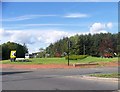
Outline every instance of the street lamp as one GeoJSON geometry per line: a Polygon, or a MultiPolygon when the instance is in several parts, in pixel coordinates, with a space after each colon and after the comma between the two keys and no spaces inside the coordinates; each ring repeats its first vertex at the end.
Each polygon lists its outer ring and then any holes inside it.
{"type": "Polygon", "coordinates": [[[70,44],[69,38],[67,38],[68,40],[68,67],[69,65],[69,56],[70,44]]]}

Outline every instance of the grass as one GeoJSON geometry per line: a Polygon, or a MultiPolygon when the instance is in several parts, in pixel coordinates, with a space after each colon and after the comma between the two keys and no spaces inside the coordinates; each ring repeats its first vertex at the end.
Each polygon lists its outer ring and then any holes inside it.
{"type": "Polygon", "coordinates": [[[105,62],[111,62],[118,61],[118,57],[112,58],[106,58],[96,57],[92,57],[90,56],[84,59],[80,60],[78,60],[78,61],[86,63],[92,63],[105,62]]]}
{"type": "Polygon", "coordinates": [[[90,74],[90,76],[97,77],[110,78],[120,78],[120,73],[110,73],[108,74],[90,74]]]}
{"type": "MultiPolygon", "coordinates": [[[[64,58],[34,58],[29,60],[33,61],[31,62],[10,62],[10,60],[4,60],[1,62],[0,63],[7,64],[67,64],[68,62],[69,61],[64,58]]],[[[92,63],[105,62],[115,62],[113,61],[117,62],[118,60],[117,56],[116,58],[104,58],[92,57],[90,56],[86,58],[81,60],[70,60],[70,64],[79,63],[92,63]]]]}

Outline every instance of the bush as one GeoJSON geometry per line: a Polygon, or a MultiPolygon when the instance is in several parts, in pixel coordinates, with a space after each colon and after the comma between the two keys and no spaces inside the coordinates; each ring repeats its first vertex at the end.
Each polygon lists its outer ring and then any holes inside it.
{"type": "MultiPolygon", "coordinates": [[[[69,58],[69,60],[74,60],[83,59],[87,57],[89,55],[70,55],[69,58]]],[[[66,56],[65,59],[68,59],[68,56],[66,56]]]]}
{"type": "Polygon", "coordinates": [[[23,59],[25,60],[17,60],[13,62],[32,62],[32,61],[28,59],[23,59]]]}

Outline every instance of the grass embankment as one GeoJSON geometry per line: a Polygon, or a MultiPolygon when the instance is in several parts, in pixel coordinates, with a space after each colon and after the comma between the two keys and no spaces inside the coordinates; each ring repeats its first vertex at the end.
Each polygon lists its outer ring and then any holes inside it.
{"type": "Polygon", "coordinates": [[[120,78],[120,73],[110,73],[108,74],[90,74],[90,76],[97,77],[110,78],[120,78]]]}
{"type": "MultiPolygon", "coordinates": [[[[64,58],[34,58],[30,59],[32,61],[30,62],[10,62],[10,60],[4,60],[1,62],[0,63],[7,64],[66,64],[69,62],[64,58]]],[[[87,56],[89,57],[79,60],[80,59],[76,60],[70,60],[70,64],[79,63],[91,63],[106,62],[117,62],[118,60],[117,56],[116,58],[102,58],[87,56]]]]}

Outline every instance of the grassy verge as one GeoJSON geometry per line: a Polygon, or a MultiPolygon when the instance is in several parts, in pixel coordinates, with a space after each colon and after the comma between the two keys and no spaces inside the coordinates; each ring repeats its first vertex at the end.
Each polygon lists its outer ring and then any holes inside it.
{"type": "Polygon", "coordinates": [[[110,78],[120,78],[120,74],[118,73],[111,73],[107,74],[90,74],[90,76],[97,77],[110,78]]]}
{"type": "MultiPolygon", "coordinates": [[[[69,62],[64,58],[33,58],[29,60],[32,62],[10,62],[10,60],[4,60],[1,62],[0,63],[7,64],[66,64],[69,62]]],[[[89,56],[89,57],[79,60],[70,60],[70,64],[79,63],[91,63],[106,62],[117,62],[118,60],[117,56],[116,58],[103,58],[93,57],[89,56]]]]}

